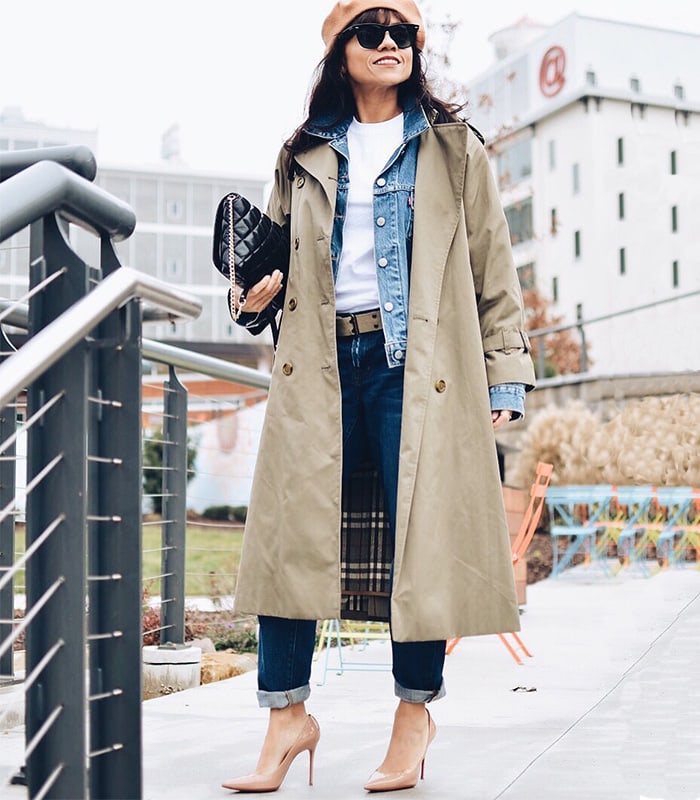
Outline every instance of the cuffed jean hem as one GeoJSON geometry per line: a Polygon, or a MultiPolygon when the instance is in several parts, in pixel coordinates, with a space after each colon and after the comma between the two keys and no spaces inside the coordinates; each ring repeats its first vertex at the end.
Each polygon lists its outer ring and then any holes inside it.
{"type": "Polygon", "coordinates": [[[311,692],[309,683],[305,685],[288,691],[266,691],[258,690],[257,695],[259,707],[264,708],[268,708],[281,709],[291,705],[306,701],[309,697],[311,692]]]}
{"type": "Polygon", "coordinates": [[[404,701],[411,703],[429,703],[442,698],[446,695],[446,689],[443,680],[438,690],[426,690],[408,689],[402,686],[395,680],[394,685],[395,696],[404,701]]]}

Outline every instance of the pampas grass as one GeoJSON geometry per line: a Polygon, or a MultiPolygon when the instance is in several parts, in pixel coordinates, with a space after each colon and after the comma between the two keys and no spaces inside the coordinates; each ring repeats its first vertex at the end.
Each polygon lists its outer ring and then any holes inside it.
{"type": "Polygon", "coordinates": [[[676,486],[700,486],[700,394],[684,394],[665,397],[650,397],[625,403],[609,421],[605,422],[581,401],[573,401],[563,407],[549,406],[533,417],[521,441],[521,449],[513,470],[513,478],[520,486],[531,483],[538,460],[554,464],[552,485],[593,484],[676,486]]]}

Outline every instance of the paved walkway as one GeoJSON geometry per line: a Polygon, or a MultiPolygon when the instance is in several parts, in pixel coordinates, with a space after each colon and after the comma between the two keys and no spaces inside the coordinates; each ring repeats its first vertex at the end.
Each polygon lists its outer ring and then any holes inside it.
{"type": "MultiPolygon", "coordinates": [[[[445,675],[448,695],[431,709],[439,730],[426,760],[426,779],[415,789],[400,795],[417,800],[700,800],[700,569],[675,569],[649,577],[629,573],[607,578],[578,567],[555,580],[550,579],[528,587],[521,635],[535,657],[518,667],[496,636],[463,639],[447,659],[445,675]]],[[[266,714],[256,707],[254,673],[144,703],[144,797],[148,800],[215,800],[235,795],[218,787],[222,780],[253,768],[265,728],[266,714]]],[[[352,671],[323,675],[323,660],[315,665],[309,710],[318,717],[323,735],[316,754],[314,787],[306,786],[308,761],[301,755],[291,769],[278,797],[341,800],[368,797],[361,785],[381,760],[388,740],[394,705],[392,677],[388,671],[352,671]]],[[[26,795],[23,789],[7,786],[4,778],[21,756],[22,728],[0,735],[0,797],[18,800],[26,795]]],[[[381,663],[387,659],[389,644],[373,641],[363,653],[356,649],[346,657],[381,663]]]]}

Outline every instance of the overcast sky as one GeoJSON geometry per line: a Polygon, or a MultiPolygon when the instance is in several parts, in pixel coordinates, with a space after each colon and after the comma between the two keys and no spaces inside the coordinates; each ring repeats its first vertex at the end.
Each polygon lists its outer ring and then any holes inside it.
{"type": "MultiPolygon", "coordinates": [[[[326,0],[123,0],[108,3],[87,0],[0,0],[0,24],[3,34],[0,50],[0,109],[18,105],[27,119],[49,125],[98,129],[98,162],[107,164],[149,164],[159,161],[162,133],[173,124],[179,124],[182,159],[194,168],[270,178],[279,146],[301,120],[311,73],[322,55],[321,21],[333,3],[326,0]]],[[[700,4],[685,0],[505,0],[468,3],[464,0],[424,0],[420,7],[434,25],[447,17],[460,24],[449,54],[454,64],[453,76],[465,82],[485,70],[494,61],[489,35],[526,17],[550,25],[574,13],[700,34],[700,4]]]]}

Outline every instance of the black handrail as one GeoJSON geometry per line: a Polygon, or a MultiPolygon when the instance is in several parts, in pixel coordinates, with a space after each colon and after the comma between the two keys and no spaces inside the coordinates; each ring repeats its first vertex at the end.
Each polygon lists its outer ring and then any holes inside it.
{"type": "Polygon", "coordinates": [[[5,180],[22,171],[33,164],[40,161],[49,160],[60,164],[86,179],[93,182],[97,173],[97,165],[95,157],[89,147],[85,145],[65,145],[51,147],[26,149],[0,152],[0,182],[5,180]]]}
{"type": "Polygon", "coordinates": [[[136,223],[135,213],[130,206],[84,178],[58,163],[46,160],[31,165],[0,183],[0,208],[2,212],[0,219],[0,242],[4,241],[36,220],[57,211],[67,219],[101,236],[106,236],[116,241],[125,239],[133,233],[136,223]]]}

